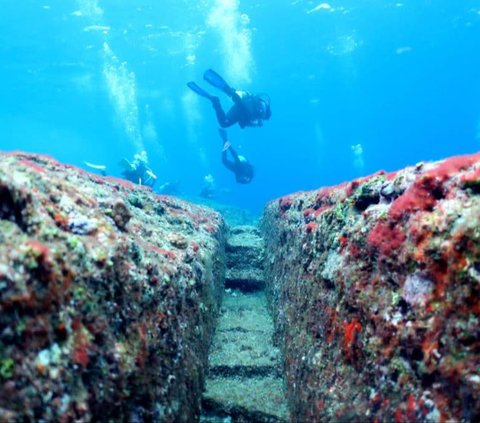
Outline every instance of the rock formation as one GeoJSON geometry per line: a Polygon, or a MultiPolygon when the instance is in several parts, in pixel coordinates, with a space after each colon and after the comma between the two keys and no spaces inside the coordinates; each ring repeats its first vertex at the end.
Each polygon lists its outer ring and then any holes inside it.
{"type": "Polygon", "coordinates": [[[388,174],[383,172],[336,186],[286,196],[267,204],[260,229],[243,224],[228,231],[220,213],[117,179],[99,177],[43,156],[14,153],[0,155],[0,421],[65,421],[194,422],[200,420],[201,396],[205,390],[204,403],[227,419],[246,422],[251,416],[262,421],[324,422],[405,422],[480,421],[480,154],[421,164],[388,174]],[[213,345],[212,339],[224,287],[244,289],[240,294],[229,289],[213,345]],[[273,331],[259,291],[265,287],[275,326],[275,347],[270,342],[273,331]],[[289,409],[283,400],[279,368],[283,370],[289,409]],[[211,346],[210,371],[206,392],[207,354],[211,346]]]}
{"type": "Polygon", "coordinates": [[[0,154],[0,421],[130,421],[192,422],[198,419],[209,345],[223,289],[224,264],[224,223],[219,214],[174,198],[154,195],[151,191],[122,180],[98,177],[45,157],[20,154],[0,154]]]}
{"type": "Polygon", "coordinates": [[[263,222],[263,233],[266,244],[266,282],[268,295],[284,357],[285,376],[293,421],[396,422],[479,421],[480,412],[480,154],[458,157],[435,163],[422,163],[395,173],[380,173],[334,187],[293,194],[272,202],[267,206],[263,222]]]}

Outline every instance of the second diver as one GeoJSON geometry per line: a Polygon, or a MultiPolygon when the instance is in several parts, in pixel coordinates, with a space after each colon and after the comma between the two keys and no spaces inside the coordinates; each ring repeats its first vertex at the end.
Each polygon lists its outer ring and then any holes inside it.
{"type": "Polygon", "coordinates": [[[250,162],[243,156],[238,154],[236,152],[228,141],[227,133],[225,129],[219,129],[219,133],[223,142],[222,155],[222,162],[225,167],[234,173],[235,177],[237,183],[243,184],[247,184],[251,182],[254,176],[254,168],[250,162]],[[228,150],[233,158],[233,161],[228,159],[227,154],[228,150]]]}

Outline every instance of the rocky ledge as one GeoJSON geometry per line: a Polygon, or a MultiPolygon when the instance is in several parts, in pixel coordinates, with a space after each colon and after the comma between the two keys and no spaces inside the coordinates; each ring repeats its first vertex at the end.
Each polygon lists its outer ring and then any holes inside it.
{"type": "Polygon", "coordinates": [[[421,164],[393,173],[380,173],[338,186],[287,196],[267,204],[262,225],[266,246],[266,280],[268,295],[284,357],[285,376],[293,421],[394,422],[480,421],[480,154],[421,164]]]}
{"type": "Polygon", "coordinates": [[[223,289],[224,259],[224,224],[220,214],[171,197],[155,195],[148,190],[117,179],[99,177],[59,163],[47,157],[18,153],[0,155],[0,421],[144,421],[189,422],[198,420],[208,352],[214,321],[223,289]]]}

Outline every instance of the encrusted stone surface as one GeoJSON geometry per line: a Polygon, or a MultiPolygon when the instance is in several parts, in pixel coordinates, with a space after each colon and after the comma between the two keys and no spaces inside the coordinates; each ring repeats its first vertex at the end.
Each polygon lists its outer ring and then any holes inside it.
{"type": "Polygon", "coordinates": [[[266,270],[268,295],[282,349],[293,421],[412,422],[479,421],[480,414],[480,154],[431,163],[422,163],[391,174],[380,173],[338,186],[287,196],[268,204],[263,217],[263,234],[266,241],[266,270]]]}
{"type": "Polygon", "coordinates": [[[59,163],[47,157],[19,154],[0,154],[0,421],[139,421],[192,422],[199,418],[200,401],[213,325],[222,293],[225,264],[224,253],[224,222],[218,213],[171,197],[153,195],[149,190],[117,179],[99,177],[59,163]]]}

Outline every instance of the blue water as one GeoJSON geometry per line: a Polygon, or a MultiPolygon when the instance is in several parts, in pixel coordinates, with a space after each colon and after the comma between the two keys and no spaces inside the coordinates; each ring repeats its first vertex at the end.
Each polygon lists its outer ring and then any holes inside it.
{"type": "MultiPolygon", "coordinates": [[[[476,0],[349,0],[328,2],[297,0],[160,0],[0,0],[0,149],[47,153],[62,161],[84,167],[83,161],[106,165],[109,174],[120,176],[119,160],[145,149],[160,182],[178,181],[182,195],[197,196],[208,173],[215,178],[217,200],[259,212],[267,201],[291,192],[335,184],[382,169],[389,171],[422,161],[475,152],[480,148],[480,2],[476,0]],[[237,185],[232,174],[221,166],[216,120],[210,103],[187,89],[185,83],[193,79],[206,88],[201,76],[206,68],[214,68],[236,88],[269,93],[272,100],[272,118],[261,128],[229,128],[231,143],[255,165],[256,177],[250,185],[237,185]]],[[[218,92],[225,109],[232,103],[226,96],[218,92]]]]}

